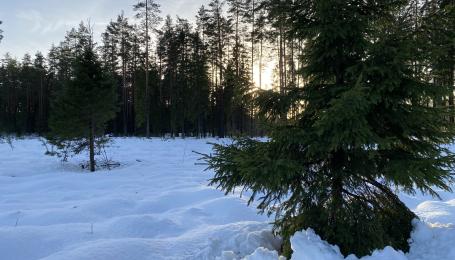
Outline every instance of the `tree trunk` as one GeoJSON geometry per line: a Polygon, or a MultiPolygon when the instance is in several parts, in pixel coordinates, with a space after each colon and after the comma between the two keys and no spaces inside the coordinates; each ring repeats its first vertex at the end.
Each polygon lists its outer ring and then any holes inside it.
{"type": "Polygon", "coordinates": [[[330,211],[330,219],[329,217],[330,225],[334,228],[338,225],[336,220],[340,210],[343,206],[343,179],[342,172],[343,156],[343,152],[339,150],[333,154],[332,162],[333,176],[332,175],[331,193],[332,207],[330,211]]]}
{"type": "Polygon", "coordinates": [[[146,100],[145,104],[146,108],[145,111],[147,112],[145,113],[146,119],[146,137],[150,137],[150,107],[149,86],[149,45],[148,30],[149,32],[148,23],[148,14],[148,0],[145,1],[146,10],[145,14],[146,20],[146,59],[145,90],[146,100]]]}
{"type": "Polygon", "coordinates": [[[129,104],[128,99],[128,92],[126,78],[126,59],[125,40],[123,34],[122,36],[122,75],[123,95],[123,130],[124,136],[128,136],[128,108],[129,104]]]}
{"type": "Polygon", "coordinates": [[[40,80],[39,99],[39,105],[38,103],[39,109],[38,107],[39,112],[38,112],[39,114],[38,119],[39,117],[38,133],[41,134],[44,130],[44,94],[43,77],[42,73],[44,72],[40,71],[40,80]]]}
{"type": "Polygon", "coordinates": [[[165,133],[163,125],[164,126],[166,125],[164,121],[163,112],[164,101],[163,100],[163,82],[162,78],[163,78],[162,58],[160,55],[159,60],[159,80],[158,78],[159,84],[159,120],[160,124],[158,128],[161,136],[164,136],[165,133]]]}
{"type": "Polygon", "coordinates": [[[90,170],[91,172],[95,172],[95,166],[96,166],[94,150],[95,142],[95,134],[94,123],[92,119],[90,123],[89,143],[89,151],[90,163],[89,161],[90,166],[90,170]]]}
{"type": "MultiPolygon", "coordinates": [[[[449,57],[452,57],[452,59],[449,66],[448,75],[448,85],[451,91],[449,95],[449,105],[453,110],[453,108],[455,104],[455,99],[454,94],[455,88],[454,84],[455,62],[453,59],[453,58],[455,55],[455,48],[452,46],[449,52],[449,57]]],[[[450,121],[451,123],[455,123],[455,115],[451,115],[450,117],[450,121]]]]}
{"type": "Polygon", "coordinates": [[[263,66],[262,62],[263,56],[263,40],[261,36],[260,45],[260,50],[259,67],[259,89],[262,89],[262,72],[263,66]]]}
{"type": "Polygon", "coordinates": [[[280,94],[284,94],[284,83],[283,74],[284,76],[283,69],[283,37],[282,26],[280,23],[279,30],[279,70],[279,79],[280,81],[279,86],[280,90],[280,94]]]}
{"type": "Polygon", "coordinates": [[[255,31],[255,1],[253,0],[252,3],[252,29],[251,38],[252,36],[251,43],[251,81],[254,82],[254,49],[255,31]]]}
{"type": "Polygon", "coordinates": [[[236,72],[236,76],[239,77],[240,71],[239,58],[240,60],[240,51],[239,33],[239,7],[237,2],[236,4],[236,30],[235,28],[236,32],[236,44],[235,49],[236,53],[233,55],[237,56],[235,58],[236,72]]]}

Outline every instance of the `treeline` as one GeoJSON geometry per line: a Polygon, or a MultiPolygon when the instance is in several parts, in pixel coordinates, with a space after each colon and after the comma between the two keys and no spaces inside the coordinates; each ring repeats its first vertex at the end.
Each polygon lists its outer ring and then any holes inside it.
{"type": "MultiPolygon", "coordinates": [[[[114,135],[177,136],[212,136],[257,135],[265,133],[260,124],[255,98],[266,86],[264,82],[264,67],[275,64],[272,88],[276,93],[285,94],[289,89],[305,86],[309,79],[301,72],[308,58],[303,55],[305,40],[285,22],[295,14],[291,2],[280,0],[213,0],[200,8],[193,22],[181,18],[161,17],[158,3],[148,0],[133,6],[135,17],[128,18],[122,13],[110,22],[102,36],[100,42],[95,46],[104,70],[110,74],[117,84],[116,117],[106,125],[106,131],[114,135]]],[[[28,53],[19,61],[8,54],[0,61],[0,131],[19,134],[43,134],[49,130],[48,120],[52,113],[52,104],[56,93],[72,76],[72,65],[88,39],[93,37],[90,25],[82,23],[79,27],[68,31],[63,41],[52,47],[47,55],[38,53],[32,58],[28,53]]],[[[423,47],[433,55],[433,68],[427,80],[434,81],[453,82],[453,46],[446,46],[449,41],[440,37],[453,37],[442,24],[447,18],[444,13],[451,1],[422,1],[408,1],[408,14],[415,23],[409,30],[418,30],[422,41],[432,43],[423,47]]],[[[300,108],[296,107],[291,113],[290,117],[297,115],[300,108]]],[[[416,70],[425,65],[415,62],[416,70]]],[[[453,97],[449,97],[447,102],[453,105],[453,97]]]]}
{"type": "MultiPolygon", "coordinates": [[[[134,6],[135,19],[125,17],[123,12],[110,22],[95,48],[104,70],[117,82],[117,112],[115,118],[107,124],[106,131],[114,135],[197,136],[257,135],[261,132],[254,107],[253,99],[256,86],[253,80],[255,63],[258,58],[255,47],[258,42],[263,42],[264,12],[257,1],[211,1],[207,7],[201,7],[194,24],[182,18],[160,17],[159,5],[152,0],[140,2],[134,6]],[[262,15],[255,17],[256,11],[262,15]]],[[[0,75],[0,108],[0,131],[19,134],[43,134],[49,131],[48,121],[53,112],[52,106],[57,92],[73,77],[73,64],[93,35],[90,24],[82,24],[68,32],[62,42],[52,46],[46,57],[39,52],[33,58],[28,53],[19,61],[8,54],[1,60],[0,75]]]]}

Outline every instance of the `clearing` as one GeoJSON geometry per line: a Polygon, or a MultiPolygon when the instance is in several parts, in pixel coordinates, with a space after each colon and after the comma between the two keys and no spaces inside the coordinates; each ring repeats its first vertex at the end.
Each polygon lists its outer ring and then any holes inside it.
{"type": "MultiPolygon", "coordinates": [[[[198,164],[199,155],[191,151],[210,153],[212,147],[206,142],[231,142],[227,140],[203,139],[178,139],[172,140],[129,138],[115,138],[107,154],[114,160],[122,163],[122,167],[90,173],[81,169],[79,165],[85,158],[79,156],[70,159],[68,163],[61,163],[58,158],[44,155],[45,149],[37,138],[13,141],[13,149],[5,144],[0,145],[0,258],[5,260],[64,259],[154,260],[167,259],[277,259],[280,241],[272,235],[270,223],[273,219],[256,214],[256,208],[246,206],[246,198],[240,198],[236,195],[227,196],[206,184],[213,173],[204,171],[206,166],[198,164]]],[[[364,259],[455,259],[455,247],[455,194],[442,192],[442,202],[428,196],[400,196],[406,204],[418,214],[423,222],[416,222],[412,240],[411,252],[405,255],[390,248],[374,252],[372,256],[364,259]]],[[[341,259],[337,249],[321,240],[309,229],[293,237],[294,259],[341,259]]]]}

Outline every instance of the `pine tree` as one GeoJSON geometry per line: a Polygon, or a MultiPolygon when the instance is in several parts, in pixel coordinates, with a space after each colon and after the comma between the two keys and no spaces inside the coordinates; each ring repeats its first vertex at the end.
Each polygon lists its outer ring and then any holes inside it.
{"type": "Polygon", "coordinates": [[[187,101],[190,120],[193,122],[194,132],[196,132],[198,137],[203,137],[207,133],[208,127],[208,120],[210,105],[210,88],[207,64],[208,64],[207,57],[205,51],[205,46],[198,32],[191,33],[191,43],[192,53],[188,71],[189,81],[190,82],[187,94],[189,99],[187,101]]]}
{"type": "Polygon", "coordinates": [[[22,94],[22,83],[20,79],[20,75],[21,67],[19,62],[7,53],[2,61],[1,67],[2,67],[1,79],[0,98],[0,105],[1,109],[0,114],[0,132],[3,132],[20,135],[24,132],[23,123],[23,112],[21,108],[22,94]]]}
{"type": "Polygon", "coordinates": [[[227,121],[225,117],[226,113],[223,82],[224,82],[225,72],[227,63],[228,49],[232,35],[232,20],[227,18],[224,14],[224,9],[225,1],[213,0],[208,4],[209,8],[205,13],[203,20],[208,44],[210,51],[212,62],[211,66],[212,72],[211,78],[212,78],[214,106],[213,124],[216,126],[216,134],[223,138],[226,134],[226,123],[227,121]]]}
{"type": "Polygon", "coordinates": [[[133,43],[132,39],[134,31],[132,27],[123,13],[118,16],[116,21],[111,23],[107,26],[106,31],[103,35],[103,40],[105,45],[102,49],[104,65],[110,72],[113,76],[119,74],[118,79],[120,83],[118,87],[122,102],[121,114],[122,130],[123,135],[127,135],[131,129],[131,122],[134,117],[131,101],[132,101],[132,71],[129,70],[133,55],[132,45],[133,43]]]}
{"type": "Polygon", "coordinates": [[[47,125],[49,105],[49,93],[47,75],[47,67],[45,63],[45,59],[43,55],[39,52],[35,54],[34,65],[34,84],[36,89],[38,101],[37,108],[37,114],[36,118],[37,122],[36,128],[35,130],[40,134],[42,134],[48,130],[47,125]]]}
{"type": "MultiPolygon", "coordinates": [[[[455,91],[455,84],[454,80],[455,70],[455,26],[453,26],[455,22],[455,1],[450,1],[433,0],[425,2],[420,11],[424,15],[420,16],[421,24],[419,32],[420,40],[425,43],[422,49],[422,55],[420,55],[423,59],[420,64],[430,63],[431,71],[430,76],[433,81],[447,86],[455,91]]],[[[445,103],[450,106],[455,106],[453,90],[448,97],[436,97],[438,103],[445,103]]],[[[451,118],[452,122],[455,122],[454,114],[451,118]]]]}
{"type": "Polygon", "coordinates": [[[84,49],[84,51],[77,56],[72,68],[74,75],[63,87],[57,94],[56,99],[53,104],[53,111],[50,121],[51,132],[48,140],[64,153],[69,152],[77,154],[87,149],[89,150],[89,167],[92,172],[96,170],[95,153],[96,146],[107,142],[107,140],[104,134],[105,124],[114,117],[116,109],[115,83],[105,75],[102,69],[101,64],[93,50],[93,48],[90,43],[84,49]]]}
{"type": "Polygon", "coordinates": [[[269,0],[268,4],[272,15],[277,15],[291,32],[305,41],[302,72],[309,82],[302,88],[288,87],[286,93],[267,93],[258,100],[264,116],[281,119],[271,132],[268,141],[241,139],[231,145],[214,145],[215,154],[204,156],[216,174],[210,183],[229,193],[239,187],[252,192],[250,203],[259,198],[261,212],[267,212],[276,216],[275,229],[285,238],[284,251],[287,256],[291,254],[289,239],[297,230],[312,228],[328,242],[339,245],[344,254],[367,255],[374,249],[389,245],[404,251],[409,249],[408,241],[412,227],[411,221],[416,217],[396,196],[395,189],[413,194],[418,191],[437,196],[436,189],[450,190],[448,183],[454,180],[451,174],[455,165],[455,155],[444,145],[455,141],[455,128],[447,119],[453,111],[453,107],[427,105],[434,96],[449,96],[451,88],[443,85],[426,83],[413,69],[412,62],[415,54],[416,37],[404,29],[407,17],[401,16],[406,1],[398,0],[377,1],[335,0],[302,0],[283,6],[281,0],[269,0]],[[298,114],[290,121],[288,116],[292,107],[298,107],[298,114]]]}
{"type": "Polygon", "coordinates": [[[32,64],[31,56],[29,54],[25,54],[22,61],[21,73],[20,77],[22,82],[22,92],[25,92],[22,98],[24,102],[22,103],[24,107],[23,112],[25,113],[24,117],[25,125],[25,133],[29,134],[34,132],[35,118],[34,112],[35,108],[34,103],[35,105],[35,98],[37,96],[34,90],[35,85],[33,81],[34,81],[33,77],[34,71],[32,64]]]}
{"type": "Polygon", "coordinates": [[[149,34],[152,30],[151,29],[155,28],[160,19],[159,15],[160,11],[160,5],[153,0],[143,0],[134,5],[134,10],[137,12],[136,17],[142,19],[142,23],[145,33],[144,32],[145,46],[145,99],[146,97],[145,106],[145,114],[146,136],[149,137],[150,135],[150,106],[149,83],[149,51],[150,43],[149,34]]]}
{"type": "MultiPolygon", "coordinates": [[[[8,142],[11,146],[11,139],[9,135],[5,135],[4,131],[6,130],[5,128],[0,126],[0,144],[4,142],[8,142]]],[[[8,78],[6,71],[3,64],[0,68],[0,82],[6,82],[7,78],[8,78]]],[[[0,125],[5,122],[1,122],[3,121],[7,121],[4,117],[4,108],[2,97],[0,97],[0,109],[2,109],[2,111],[0,114],[0,125]]],[[[4,84],[0,84],[0,94],[2,94],[4,88],[5,88],[4,84]]],[[[4,30],[0,29],[0,44],[3,38],[3,31],[4,30]]],[[[0,21],[0,25],[4,22],[0,21]]]]}

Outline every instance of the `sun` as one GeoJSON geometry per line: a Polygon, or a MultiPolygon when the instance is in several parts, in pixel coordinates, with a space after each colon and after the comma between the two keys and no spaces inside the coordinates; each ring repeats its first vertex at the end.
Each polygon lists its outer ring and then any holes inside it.
{"type": "Polygon", "coordinates": [[[262,64],[262,71],[261,71],[259,62],[255,62],[254,72],[254,76],[253,80],[254,80],[255,87],[265,90],[269,90],[273,88],[274,78],[274,69],[276,66],[276,61],[267,61],[262,64]]]}

